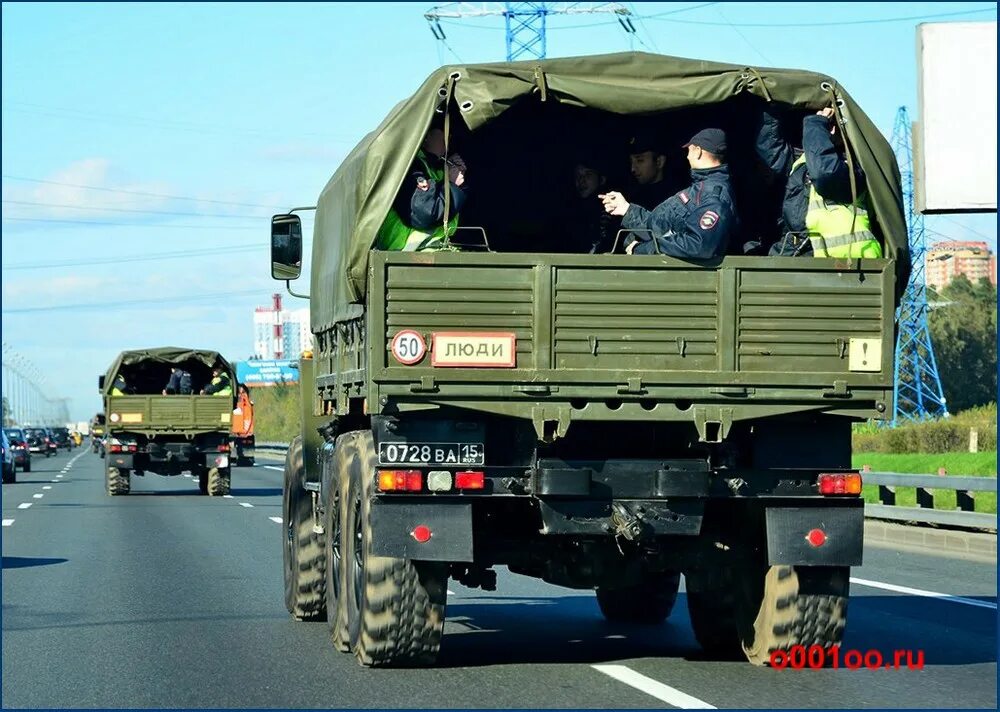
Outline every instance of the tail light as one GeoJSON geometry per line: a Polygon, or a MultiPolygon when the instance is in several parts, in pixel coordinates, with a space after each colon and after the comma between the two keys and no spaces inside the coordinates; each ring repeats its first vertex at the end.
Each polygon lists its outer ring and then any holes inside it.
{"type": "Polygon", "coordinates": [[[380,491],[385,492],[399,492],[406,491],[410,492],[421,491],[423,488],[423,479],[421,471],[417,470],[378,470],[378,486],[380,491]]]}
{"type": "Polygon", "coordinates": [[[461,490],[465,489],[472,490],[480,490],[484,489],[485,479],[484,472],[480,471],[464,471],[455,473],[455,488],[461,490]]]}
{"type": "Polygon", "coordinates": [[[231,447],[227,444],[220,444],[217,449],[218,452],[229,452],[230,448],[231,447]]]}
{"type": "Polygon", "coordinates": [[[112,437],[107,444],[109,453],[133,453],[137,452],[137,443],[133,442],[122,441],[112,437]]]}
{"type": "Polygon", "coordinates": [[[820,474],[818,478],[818,483],[819,493],[825,496],[848,495],[860,495],[862,490],[862,479],[859,473],[847,473],[845,474],[820,474]]]}

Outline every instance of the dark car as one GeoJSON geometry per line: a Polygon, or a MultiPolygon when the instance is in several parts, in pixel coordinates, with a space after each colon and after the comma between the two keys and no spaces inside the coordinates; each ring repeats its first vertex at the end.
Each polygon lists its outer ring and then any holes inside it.
{"type": "Polygon", "coordinates": [[[58,448],[64,448],[68,450],[72,449],[74,447],[74,443],[68,428],[62,427],[58,427],[49,429],[52,433],[53,439],[58,448]]]}
{"type": "Polygon", "coordinates": [[[13,453],[16,466],[20,466],[23,471],[27,472],[31,472],[31,453],[28,444],[26,435],[22,429],[18,428],[5,428],[4,432],[10,444],[13,453]]]}
{"type": "Polygon", "coordinates": [[[55,448],[50,446],[50,438],[49,434],[45,428],[31,427],[24,429],[28,444],[31,453],[37,453],[46,457],[50,457],[55,452],[55,448]]]}
{"type": "Polygon", "coordinates": [[[6,432],[0,431],[0,436],[2,436],[2,444],[0,444],[2,459],[2,484],[13,483],[16,481],[16,469],[14,457],[12,449],[7,437],[6,432]]]}

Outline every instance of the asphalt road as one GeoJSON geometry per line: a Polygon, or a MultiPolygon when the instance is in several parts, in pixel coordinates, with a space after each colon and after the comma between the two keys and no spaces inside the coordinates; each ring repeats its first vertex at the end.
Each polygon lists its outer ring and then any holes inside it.
{"type": "Polygon", "coordinates": [[[18,473],[18,483],[3,486],[2,707],[444,707],[589,708],[697,706],[758,708],[847,707],[997,708],[997,655],[996,565],[987,563],[868,547],[864,566],[853,570],[852,600],[843,650],[879,650],[888,661],[896,650],[924,651],[924,670],[777,670],[703,659],[691,633],[683,594],[669,623],[653,628],[611,626],[601,619],[592,593],[562,589],[502,571],[497,592],[470,591],[452,582],[442,655],[438,667],[420,670],[367,670],[329,645],[325,623],[295,623],[285,613],[282,597],[280,473],[265,466],[235,469],[231,498],[198,497],[196,481],[186,477],[133,478],[132,495],[113,499],[104,494],[102,459],[78,450],[49,460],[35,459],[33,473],[18,473]],[[946,594],[962,599],[928,597],[918,591],[946,594]]]}

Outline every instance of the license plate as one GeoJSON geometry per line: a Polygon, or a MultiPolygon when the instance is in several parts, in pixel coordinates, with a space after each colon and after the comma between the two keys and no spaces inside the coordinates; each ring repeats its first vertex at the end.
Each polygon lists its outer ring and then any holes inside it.
{"type": "Polygon", "coordinates": [[[387,465],[483,465],[485,460],[485,449],[483,443],[407,443],[379,442],[379,463],[387,465]]]}

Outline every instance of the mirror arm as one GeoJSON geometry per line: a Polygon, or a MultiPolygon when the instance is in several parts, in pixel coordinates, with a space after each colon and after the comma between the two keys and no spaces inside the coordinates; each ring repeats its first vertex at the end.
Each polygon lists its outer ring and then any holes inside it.
{"type": "Polygon", "coordinates": [[[306,294],[300,294],[293,291],[291,287],[291,280],[286,280],[286,289],[291,296],[308,300],[310,299],[310,295],[306,294]]]}

